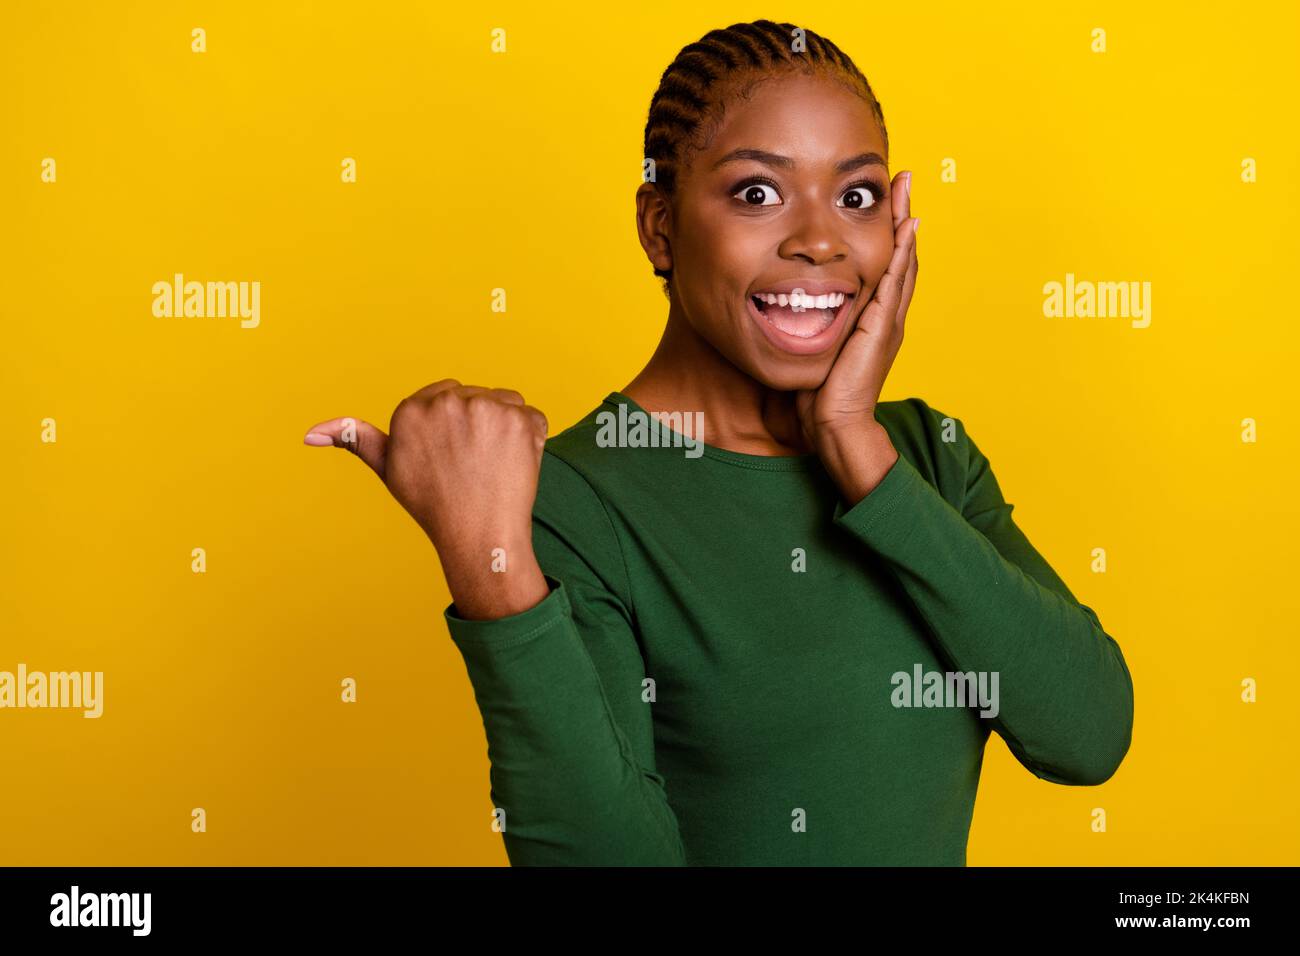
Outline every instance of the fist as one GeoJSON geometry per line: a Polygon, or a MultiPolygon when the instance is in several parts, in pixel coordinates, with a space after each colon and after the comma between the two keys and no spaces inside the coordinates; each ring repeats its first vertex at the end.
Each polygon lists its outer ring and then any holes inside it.
{"type": "Polygon", "coordinates": [[[444,562],[485,561],[494,548],[531,548],[531,519],[548,425],[545,416],[514,390],[462,385],[452,378],[425,387],[400,402],[391,416],[388,434],[365,422],[344,417],[315,425],[304,438],[307,444],[348,448],[371,467],[395,498],[427,534],[444,562]]]}

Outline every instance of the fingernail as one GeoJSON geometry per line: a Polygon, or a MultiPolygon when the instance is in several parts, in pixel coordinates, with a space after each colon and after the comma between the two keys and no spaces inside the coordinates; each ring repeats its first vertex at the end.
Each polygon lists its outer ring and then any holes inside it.
{"type": "Polygon", "coordinates": [[[304,439],[304,443],[311,446],[324,446],[333,444],[333,439],[328,435],[321,433],[312,432],[307,434],[304,439]]]}
{"type": "Polygon", "coordinates": [[[919,217],[915,217],[913,221],[914,221],[914,237],[919,227],[919,221],[920,223],[919,217]]]}
{"type": "Polygon", "coordinates": [[[907,198],[910,204],[910,191],[912,180],[912,173],[909,171],[906,175],[906,182],[905,186],[907,195],[907,198]]]}

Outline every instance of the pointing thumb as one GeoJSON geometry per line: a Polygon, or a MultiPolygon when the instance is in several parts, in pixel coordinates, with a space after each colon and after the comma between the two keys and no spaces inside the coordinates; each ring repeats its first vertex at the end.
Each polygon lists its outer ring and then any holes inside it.
{"type": "Polygon", "coordinates": [[[349,417],[344,417],[325,421],[311,427],[304,438],[304,444],[323,447],[330,445],[352,451],[384,481],[388,435],[378,428],[364,421],[349,417]]]}

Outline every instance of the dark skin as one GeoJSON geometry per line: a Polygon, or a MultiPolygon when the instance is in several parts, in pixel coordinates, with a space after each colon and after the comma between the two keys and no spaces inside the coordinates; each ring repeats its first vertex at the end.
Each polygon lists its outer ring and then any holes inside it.
{"type": "MultiPolygon", "coordinates": [[[[649,411],[703,411],[708,444],[757,456],[816,452],[850,505],[868,495],[898,458],[873,410],[902,339],[903,321],[916,277],[915,230],[907,195],[908,173],[888,181],[883,138],[868,104],[838,83],[794,74],[759,84],[752,97],[729,103],[722,126],[679,177],[679,192],[671,204],[649,183],[639,187],[636,197],[640,240],[655,267],[674,270],[672,303],[663,339],[645,369],[622,391],[649,411]],[[746,304],[749,294],[792,280],[835,282],[854,292],[837,322],[822,334],[796,341],[761,326],[746,304]],[[787,162],[772,167],[749,158],[714,169],[716,161],[739,147],[785,156],[787,162]],[[773,181],[756,205],[740,201],[731,187],[758,173],[773,181]],[[875,153],[881,161],[837,172],[840,161],[875,153]],[[873,206],[869,191],[847,187],[872,181],[881,199],[873,206]]],[[[305,444],[346,448],[368,465],[429,537],[437,552],[457,611],[464,619],[483,620],[515,615],[539,604],[550,592],[532,547],[532,517],[548,423],[516,390],[467,385],[444,378],[399,402],[386,433],[371,423],[348,417],[321,421],[307,432],[305,444]]]]}
{"type": "Polygon", "coordinates": [[[704,412],[708,444],[757,456],[817,453],[851,504],[871,491],[898,456],[873,415],[885,377],[901,344],[904,320],[917,275],[915,220],[910,219],[909,172],[888,179],[885,143],[869,104],[842,85],[824,78],[793,74],[760,83],[749,98],[728,101],[722,121],[703,150],[691,155],[670,204],[653,183],[642,183],[637,192],[637,225],[641,243],[654,267],[673,270],[671,303],[665,332],[653,357],[623,392],[648,411],[698,410],[704,412]],[[747,294],[785,278],[820,278],[847,281],[856,289],[850,315],[833,342],[817,354],[791,355],[770,344],[746,309],[747,294]],[[757,149],[788,158],[788,165],[748,158],[717,164],[737,149],[757,149]],[[754,175],[773,181],[759,205],[744,201],[745,185],[754,175]],[[843,203],[848,188],[867,179],[876,185],[880,200],[858,187],[858,208],[843,203]],[[880,160],[837,173],[838,162],[871,153],[880,160]]]}

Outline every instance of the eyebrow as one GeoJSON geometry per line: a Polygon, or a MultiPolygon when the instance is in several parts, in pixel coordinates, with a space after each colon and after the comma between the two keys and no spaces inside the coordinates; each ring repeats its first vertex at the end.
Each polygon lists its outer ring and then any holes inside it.
{"type": "MultiPolygon", "coordinates": [[[[744,160],[754,160],[772,167],[787,169],[793,169],[796,162],[785,156],[756,148],[739,148],[727,154],[715,163],[711,169],[715,170],[728,163],[744,160]]],[[[887,162],[876,152],[865,152],[839,162],[834,169],[837,174],[847,172],[868,165],[879,165],[887,168],[887,162]]]]}

